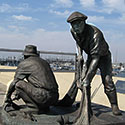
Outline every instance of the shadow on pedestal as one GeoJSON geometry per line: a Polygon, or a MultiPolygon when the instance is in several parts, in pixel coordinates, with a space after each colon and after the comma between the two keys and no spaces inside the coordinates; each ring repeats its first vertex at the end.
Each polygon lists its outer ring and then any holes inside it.
{"type": "MultiPolygon", "coordinates": [[[[21,111],[13,111],[9,113],[6,113],[2,108],[1,106],[0,110],[0,125],[59,125],[60,123],[56,122],[59,120],[60,116],[64,116],[68,118],[69,118],[70,123],[68,124],[72,124],[72,122],[75,118],[77,115],[79,108],[77,108],[76,102],[72,107],[51,107],[49,112],[42,114],[37,115],[33,115],[36,120],[37,121],[33,121],[24,117],[23,117],[22,113],[19,112],[21,111]]],[[[91,118],[90,125],[125,125],[125,113],[123,110],[122,112],[122,116],[114,116],[112,113],[111,108],[104,106],[92,103],[92,107],[94,114],[95,115],[91,118]]],[[[63,125],[63,124],[64,123],[60,124],[63,125]]]]}

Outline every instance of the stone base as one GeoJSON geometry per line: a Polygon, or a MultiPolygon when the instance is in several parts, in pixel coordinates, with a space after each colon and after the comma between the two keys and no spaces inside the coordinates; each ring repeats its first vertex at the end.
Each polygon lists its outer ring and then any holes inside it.
{"type": "MultiPolygon", "coordinates": [[[[32,120],[25,117],[23,117],[22,113],[19,112],[21,111],[13,111],[9,114],[2,110],[2,108],[0,108],[0,125],[58,125],[60,124],[56,121],[60,118],[60,115],[64,115],[69,116],[69,121],[73,121],[77,115],[78,111],[78,108],[74,105],[71,107],[51,107],[49,112],[45,114],[33,115],[36,121],[32,121],[32,120]]],[[[94,113],[94,115],[91,119],[90,125],[125,125],[125,112],[122,111],[122,116],[114,116],[111,111],[111,108],[96,104],[92,104],[92,108],[94,113]]]]}

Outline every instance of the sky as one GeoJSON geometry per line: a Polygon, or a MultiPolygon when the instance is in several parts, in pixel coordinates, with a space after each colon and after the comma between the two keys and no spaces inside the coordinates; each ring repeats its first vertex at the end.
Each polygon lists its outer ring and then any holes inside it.
{"type": "Polygon", "coordinates": [[[125,62],[125,5],[125,0],[0,0],[0,48],[20,49],[24,49],[25,45],[32,44],[37,46],[39,50],[47,51],[68,52],[77,52],[75,40],[72,37],[70,30],[71,26],[66,21],[69,15],[74,11],[78,11],[88,16],[87,23],[97,26],[103,33],[106,40],[110,47],[111,53],[112,51],[113,62],[125,62]]]}

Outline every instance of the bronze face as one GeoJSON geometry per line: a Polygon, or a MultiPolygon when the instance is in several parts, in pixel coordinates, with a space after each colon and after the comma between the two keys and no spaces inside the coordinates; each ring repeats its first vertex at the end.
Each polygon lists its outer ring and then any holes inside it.
{"type": "Polygon", "coordinates": [[[77,34],[81,34],[83,32],[85,25],[85,21],[81,20],[76,20],[72,22],[71,25],[73,29],[77,34]]]}

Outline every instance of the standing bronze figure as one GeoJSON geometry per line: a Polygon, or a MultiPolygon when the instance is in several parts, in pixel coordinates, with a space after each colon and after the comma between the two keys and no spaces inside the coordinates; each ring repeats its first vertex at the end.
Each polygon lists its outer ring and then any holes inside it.
{"type": "Polygon", "coordinates": [[[15,109],[20,108],[13,102],[12,97],[12,95],[15,90],[16,92],[16,98],[14,98],[18,100],[20,98],[24,101],[27,107],[28,108],[22,109],[23,112],[28,113],[34,113],[45,112],[49,110],[49,106],[56,104],[58,100],[59,95],[58,90],[58,86],[53,73],[48,63],[44,60],[40,58],[38,53],[37,51],[37,47],[33,45],[27,45],[24,51],[23,56],[24,54],[24,59],[18,66],[16,70],[16,71],[13,82],[10,85],[7,94],[4,106],[5,111],[9,112],[15,108],[15,109]]]}
{"type": "Polygon", "coordinates": [[[78,84],[78,86],[81,90],[83,85],[85,88],[86,86],[87,91],[87,95],[89,103],[90,110],[92,116],[91,103],[91,96],[90,98],[91,93],[90,90],[91,86],[90,84],[92,80],[96,73],[98,67],[100,70],[101,74],[102,82],[104,86],[105,93],[107,96],[111,105],[113,114],[116,115],[121,115],[121,113],[118,107],[117,97],[116,93],[116,89],[112,79],[112,70],[111,53],[108,45],[104,38],[103,34],[97,27],[90,25],[86,23],[87,16],[79,12],[74,12],[68,17],[67,22],[71,24],[72,28],[71,27],[71,32],[73,37],[76,41],[76,43],[78,50],[78,62],[83,62],[78,64],[81,65],[81,69],[83,66],[82,67],[83,63],[84,62],[82,54],[83,52],[84,51],[88,56],[87,60],[85,64],[86,64],[85,69],[87,69],[83,71],[81,70],[84,75],[80,76],[81,80],[80,84],[78,84]]]}

